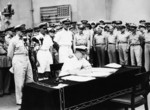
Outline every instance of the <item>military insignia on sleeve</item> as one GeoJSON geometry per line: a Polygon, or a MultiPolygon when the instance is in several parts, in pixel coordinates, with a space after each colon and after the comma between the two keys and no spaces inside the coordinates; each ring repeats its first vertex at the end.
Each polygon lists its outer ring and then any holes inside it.
{"type": "Polygon", "coordinates": [[[70,55],[67,57],[72,58],[73,58],[73,55],[70,55]]]}

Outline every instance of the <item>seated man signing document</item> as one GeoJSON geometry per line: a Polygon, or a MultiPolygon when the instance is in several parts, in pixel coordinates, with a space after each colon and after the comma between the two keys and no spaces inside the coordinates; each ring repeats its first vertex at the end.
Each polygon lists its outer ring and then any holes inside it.
{"type": "Polygon", "coordinates": [[[63,65],[60,73],[59,76],[62,76],[72,74],[79,74],[79,73],[92,68],[90,63],[85,59],[87,51],[87,48],[84,46],[78,46],[76,49],[75,53],[72,55],[68,56],[68,57],[65,61],[63,65]]]}

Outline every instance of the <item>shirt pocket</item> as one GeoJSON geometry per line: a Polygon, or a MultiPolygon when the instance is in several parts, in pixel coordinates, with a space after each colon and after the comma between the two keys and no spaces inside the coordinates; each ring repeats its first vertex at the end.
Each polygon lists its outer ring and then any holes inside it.
{"type": "Polygon", "coordinates": [[[19,42],[16,44],[16,48],[17,50],[25,48],[24,47],[24,46],[23,42],[19,42]]]}

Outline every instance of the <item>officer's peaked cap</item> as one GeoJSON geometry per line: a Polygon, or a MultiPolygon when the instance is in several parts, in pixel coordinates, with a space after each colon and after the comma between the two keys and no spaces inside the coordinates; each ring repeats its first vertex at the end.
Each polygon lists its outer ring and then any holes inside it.
{"type": "Polygon", "coordinates": [[[14,30],[17,31],[25,31],[25,26],[27,25],[23,24],[22,24],[15,26],[14,30]]]}

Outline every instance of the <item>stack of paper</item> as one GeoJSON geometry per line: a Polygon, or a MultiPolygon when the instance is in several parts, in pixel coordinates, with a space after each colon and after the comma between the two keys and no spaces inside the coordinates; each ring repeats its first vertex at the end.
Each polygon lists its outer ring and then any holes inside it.
{"type": "Polygon", "coordinates": [[[102,68],[98,67],[100,68],[92,68],[91,71],[94,72],[108,72],[113,73],[117,71],[117,69],[111,68],[102,68]]]}
{"type": "Polygon", "coordinates": [[[114,74],[117,70],[118,69],[108,68],[94,68],[90,69],[87,71],[80,73],[82,72],[77,73],[77,75],[82,76],[95,77],[106,77],[112,74],[113,72],[114,74]]]}
{"type": "Polygon", "coordinates": [[[119,64],[115,63],[111,63],[104,66],[115,68],[120,68],[122,66],[119,64]]]}
{"type": "Polygon", "coordinates": [[[70,75],[71,76],[66,76],[61,78],[61,79],[73,81],[80,82],[84,82],[96,79],[93,77],[86,77],[82,76],[70,75]]]}

